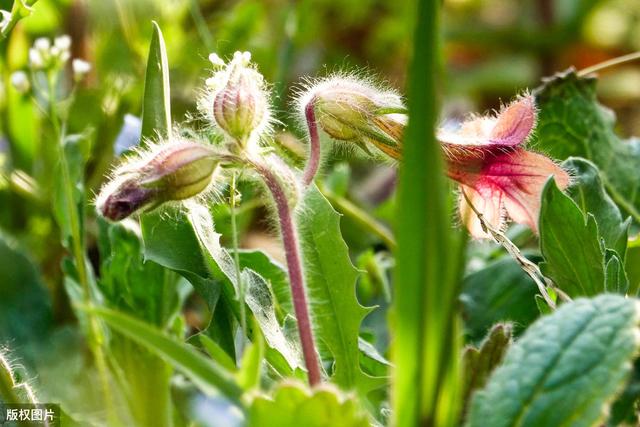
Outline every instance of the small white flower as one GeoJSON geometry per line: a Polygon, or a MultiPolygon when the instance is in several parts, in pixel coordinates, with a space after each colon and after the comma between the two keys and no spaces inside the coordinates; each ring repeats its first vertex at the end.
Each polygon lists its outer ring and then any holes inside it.
{"type": "Polygon", "coordinates": [[[48,51],[51,47],[51,43],[49,39],[44,37],[43,37],[36,39],[34,43],[34,48],[40,52],[43,53],[48,51]]]}
{"type": "Polygon", "coordinates": [[[72,66],[74,78],[81,79],[85,75],[91,70],[91,64],[81,59],[75,58],[72,62],[72,66]]]}
{"type": "Polygon", "coordinates": [[[30,83],[27,74],[23,71],[15,71],[11,76],[11,83],[19,93],[25,93],[29,91],[30,87],[30,83]]]}
{"type": "Polygon", "coordinates": [[[223,67],[225,64],[224,60],[218,55],[215,53],[211,53],[208,58],[211,63],[216,67],[223,67]]]}
{"type": "Polygon", "coordinates": [[[29,61],[32,68],[36,69],[40,69],[44,67],[44,61],[42,55],[40,51],[35,49],[36,48],[31,48],[29,51],[29,61]]]}
{"type": "Polygon", "coordinates": [[[67,50],[67,51],[60,52],[62,53],[58,56],[60,61],[60,62],[64,63],[68,61],[70,59],[71,55],[70,51],[67,50]]]}
{"type": "Polygon", "coordinates": [[[71,45],[71,37],[68,35],[63,35],[56,38],[55,37],[54,46],[61,50],[62,51],[67,51],[70,49],[71,45]]]}

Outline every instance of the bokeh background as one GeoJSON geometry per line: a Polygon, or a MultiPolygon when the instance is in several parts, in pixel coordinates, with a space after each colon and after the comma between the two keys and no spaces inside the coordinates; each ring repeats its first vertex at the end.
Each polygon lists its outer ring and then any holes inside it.
{"type": "MultiPolygon", "coordinates": [[[[79,87],[69,117],[69,133],[84,133],[91,156],[84,172],[90,195],[96,192],[121,149],[136,142],[144,83],[145,64],[154,20],[161,26],[167,46],[171,83],[172,112],[175,123],[197,128],[203,126],[195,115],[195,99],[208,74],[210,52],[227,57],[237,50],[249,50],[263,75],[271,83],[275,113],[287,132],[278,135],[279,142],[295,153],[305,153],[290,105],[296,90],[305,79],[342,71],[354,71],[372,75],[402,92],[409,58],[414,3],[407,0],[245,0],[38,0],[33,15],[21,21],[0,48],[0,329],[0,342],[21,350],[17,356],[28,366],[38,366],[40,381],[49,385],[48,396],[76,392],[55,379],[73,375],[83,364],[73,362],[87,353],[67,351],[81,342],[64,288],[61,264],[65,254],[48,201],[52,180],[50,127],[31,99],[20,94],[9,84],[12,72],[28,67],[28,49],[37,37],[72,36],[72,56],[92,63],[92,70],[79,87]]],[[[421,55],[441,55],[442,74],[441,100],[443,120],[496,108],[523,91],[537,87],[543,77],[573,66],[579,69],[640,49],[640,0],[444,0],[442,52],[421,51],[421,55]]],[[[361,154],[354,161],[346,150],[336,150],[327,165],[328,182],[347,198],[393,227],[394,167],[375,165],[361,154]]],[[[598,89],[601,100],[618,114],[618,131],[625,136],[640,135],[640,61],[601,71],[598,89]]],[[[359,285],[361,301],[387,306],[387,274],[371,268],[377,244],[348,217],[341,223],[355,263],[366,273],[359,285]]],[[[279,248],[261,203],[251,202],[251,187],[242,194],[247,202],[241,219],[242,247],[264,247],[278,258],[279,248]]],[[[378,349],[385,349],[385,311],[380,310],[365,322],[379,336],[378,349]]],[[[98,273],[97,224],[89,212],[87,225],[90,256],[98,273]]],[[[195,330],[203,319],[195,296],[187,321],[195,330]]],[[[228,237],[228,213],[223,205],[216,211],[219,230],[228,237]]],[[[388,269],[393,263],[376,258],[375,268],[388,269]]],[[[12,0],[0,0],[0,9],[10,9],[12,0]]]]}

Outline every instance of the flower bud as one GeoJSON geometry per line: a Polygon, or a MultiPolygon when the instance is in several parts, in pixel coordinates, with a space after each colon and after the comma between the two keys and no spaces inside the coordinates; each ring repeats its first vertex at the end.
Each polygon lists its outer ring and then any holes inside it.
{"type": "Polygon", "coordinates": [[[299,100],[301,110],[305,110],[310,102],[313,106],[318,125],[335,140],[354,142],[368,152],[365,143],[369,143],[395,159],[399,159],[401,152],[401,141],[406,121],[405,108],[400,97],[392,92],[379,90],[367,83],[345,77],[333,77],[311,87],[299,100]]]}
{"type": "Polygon", "coordinates": [[[218,158],[215,152],[211,147],[191,142],[173,142],[161,147],[134,165],[126,165],[115,172],[115,178],[103,188],[97,200],[96,205],[100,214],[113,221],[122,220],[137,211],[152,209],[166,202],[184,200],[195,196],[207,190],[218,165],[218,158]]]}
{"type": "Polygon", "coordinates": [[[207,116],[213,119],[213,123],[229,137],[244,146],[251,136],[261,131],[268,125],[269,119],[268,103],[263,76],[250,65],[250,54],[246,52],[242,53],[236,52],[233,59],[226,65],[217,55],[213,54],[209,57],[212,63],[218,69],[211,78],[207,79],[207,85],[210,91],[200,105],[201,110],[208,112],[207,116]]]}

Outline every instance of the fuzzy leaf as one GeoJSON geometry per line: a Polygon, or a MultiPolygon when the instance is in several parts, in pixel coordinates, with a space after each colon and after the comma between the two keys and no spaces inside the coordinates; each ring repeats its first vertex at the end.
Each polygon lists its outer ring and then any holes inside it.
{"type": "Polygon", "coordinates": [[[571,156],[583,157],[593,162],[600,169],[604,185],[615,202],[624,210],[633,216],[636,221],[640,221],[640,182],[637,178],[637,171],[640,166],[640,143],[635,139],[627,141],[621,139],[614,131],[615,117],[612,112],[598,103],[596,96],[596,79],[589,77],[578,77],[573,69],[553,76],[536,90],[537,105],[540,109],[536,137],[532,145],[548,153],[556,159],[565,159],[571,156]]]}
{"type": "Polygon", "coordinates": [[[385,380],[368,376],[360,369],[358,341],[360,325],[363,319],[372,310],[361,306],[356,297],[356,280],[358,273],[351,262],[346,244],[341,237],[339,215],[316,187],[312,186],[306,192],[303,204],[304,208],[300,210],[298,217],[299,228],[304,257],[306,279],[316,340],[327,347],[333,356],[334,362],[332,376],[334,382],[347,390],[359,390],[365,394],[369,391],[384,384],[385,380]]]}
{"type": "Polygon", "coordinates": [[[471,347],[466,348],[463,355],[464,389],[464,399],[466,407],[472,394],[475,390],[484,387],[490,375],[502,360],[512,341],[512,326],[509,324],[495,324],[479,348],[471,347]]]}
{"type": "Polygon", "coordinates": [[[639,310],[637,300],[615,295],[603,295],[590,299],[579,299],[562,305],[556,312],[537,321],[525,333],[508,351],[503,362],[492,374],[486,387],[475,394],[471,405],[467,427],[509,427],[560,426],[585,427],[599,425],[604,418],[612,401],[621,390],[632,370],[632,362],[639,348],[638,333],[639,310]]]}

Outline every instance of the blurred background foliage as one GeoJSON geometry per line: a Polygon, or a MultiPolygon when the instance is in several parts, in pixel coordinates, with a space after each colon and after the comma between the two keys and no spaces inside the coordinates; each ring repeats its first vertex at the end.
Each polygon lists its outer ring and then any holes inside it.
{"type": "MultiPolygon", "coordinates": [[[[195,114],[195,98],[208,74],[208,54],[214,52],[225,58],[237,50],[248,50],[272,87],[277,117],[288,131],[278,134],[279,141],[293,153],[305,153],[296,120],[289,107],[297,85],[303,84],[305,76],[322,76],[338,70],[367,70],[401,91],[405,86],[413,11],[413,1],[364,0],[38,0],[32,15],[20,21],[0,47],[0,342],[9,345],[24,362],[36,367],[42,383],[49,382],[49,397],[68,393],[54,379],[63,374],[83,378],[91,374],[80,369],[56,372],[61,363],[71,363],[86,350],[72,351],[81,346],[64,284],[61,264],[65,254],[50,204],[55,171],[54,138],[50,124],[28,95],[19,94],[10,83],[11,73],[27,68],[28,49],[37,37],[72,36],[72,57],[86,59],[93,69],[79,87],[69,114],[68,134],[81,134],[87,161],[84,171],[88,200],[92,199],[120,152],[137,140],[144,84],[145,63],[152,31],[151,20],[158,22],[164,34],[169,61],[173,120],[197,129],[206,126],[195,114]],[[36,356],[46,346],[50,350],[45,358],[36,356]]],[[[444,84],[441,91],[444,118],[460,118],[469,112],[496,108],[523,90],[536,87],[542,78],[571,66],[578,69],[640,49],[640,0],[444,0],[443,12],[444,84]]],[[[339,211],[344,211],[335,200],[351,202],[369,212],[393,229],[395,172],[391,166],[375,165],[363,155],[346,165],[345,150],[336,149],[325,170],[324,188],[339,211]]],[[[387,340],[385,313],[389,300],[388,272],[393,264],[384,239],[372,234],[355,218],[346,214],[341,224],[354,264],[364,273],[358,285],[361,303],[383,307],[366,318],[363,337],[371,336],[379,351],[385,353],[387,340]]],[[[142,282],[142,277],[174,282],[179,280],[153,265],[122,267],[123,259],[141,259],[139,243],[125,228],[106,229],[90,212],[85,225],[90,259],[99,277],[102,268],[111,273],[100,285],[107,298],[114,301],[129,280],[142,282]],[[110,244],[122,246],[116,252],[110,244]]],[[[600,72],[599,97],[619,115],[618,129],[624,136],[640,135],[640,63],[630,63],[600,72]]],[[[277,259],[283,259],[271,226],[265,219],[264,203],[249,188],[241,188],[244,198],[240,210],[241,247],[264,249],[277,259]]],[[[195,330],[203,326],[203,304],[198,298],[186,297],[185,283],[180,283],[169,307],[143,306],[135,298],[111,304],[125,311],[136,312],[156,324],[174,328],[172,315],[185,297],[184,322],[195,330]]],[[[483,278],[473,273],[491,262],[500,262],[496,250],[478,244],[470,249],[468,286],[483,278]]],[[[535,291],[519,269],[510,267],[496,284],[496,298],[505,301],[500,289],[512,289],[515,281],[527,282],[526,298],[535,291]]],[[[472,340],[481,340],[487,326],[499,319],[478,319],[482,313],[466,306],[476,328],[467,332],[472,340]]],[[[222,204],[214,208],[218,231],[229,240],[229,206],[222,204]]],[[[532,235],[515,229],[513,238],[527,244],[532,235]]],[[[534,309],[516,321],[527,323],[538,314],[534,309]]],[[[11,9],[12,0],[0,0],[0,9],[11,9]]],[[[474,299],[467,293],[462,306],[474,299]]]]}

